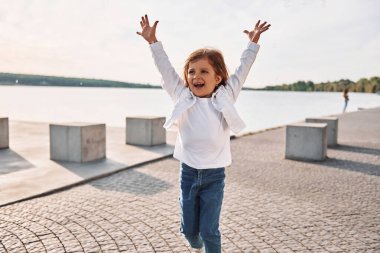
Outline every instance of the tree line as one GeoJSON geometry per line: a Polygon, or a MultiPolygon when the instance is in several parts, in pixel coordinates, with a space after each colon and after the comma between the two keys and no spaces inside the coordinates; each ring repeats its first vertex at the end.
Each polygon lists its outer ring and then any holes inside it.
{"type": "Polygon", "coordinates": [[[62,86],[95,87],[111,87],[134,88],[161,88],[161,87],[148,84],[142,84],[125,82],[105,80],[95,79],[80,78],[62,77],[52,76],[32,75],[22,74],[4,73],[0,73],[0,85],[20,85],[43,86],[62,86]]]}
{"type": "Polygon", "coordinates": [[[285,84],[273,86],[267,86],[261,90],[269,90],[292,91],[319,91],[336,92],[340,92],[348,88],[352,92],[358,92],[375,93],[380,91],[380,77],[375,76],[368,79],[367,78],[363,78],[355,82],[348,79],[342,79],[338,81],[317,83],[313,83],[312,81],[298,81],[294,83],[290,84],[285,84]]]}

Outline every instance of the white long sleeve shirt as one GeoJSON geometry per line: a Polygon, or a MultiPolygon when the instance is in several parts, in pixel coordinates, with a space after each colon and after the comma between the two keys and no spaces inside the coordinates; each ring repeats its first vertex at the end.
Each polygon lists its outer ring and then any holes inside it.
{"type": "Polygon", "coordinates": [[[196,97],[196,103],[185,112],[178,118],[178,127],[179,131],[177,137],[174,153],[173,157],[192,167],[199,169],[218,168],[227,166],[231,164],[230,139],[230,130],[221,112],[217,111],[211,103],[211,98],[200,98],[196,97]]]}
{"type": "Polygon", "coordinates": [[[169,128],[176,121],[178,125],[178,133],[173,157],[193,167],[199,169],[208,169],[225,167],[231,164],[230,140],[230,130],[237,132],[241,131],[245,126],[233,105],[237,98],[239,93],[259,50],[259,45],[251,42],[241,56],[241,64],[236,70],[234,74],[230,76],[226,82],[226,86],[221,86],[213,93],[211,98],[202,98],[196,97],[184,83],[172,66],[162,46],[162,42],[158,42],[151,45],[152,54],[156,65],[162,76],[163,80],[163,87],[171,97],[175,104],[173,111],[167,119],[164,127],[169,128]]]}

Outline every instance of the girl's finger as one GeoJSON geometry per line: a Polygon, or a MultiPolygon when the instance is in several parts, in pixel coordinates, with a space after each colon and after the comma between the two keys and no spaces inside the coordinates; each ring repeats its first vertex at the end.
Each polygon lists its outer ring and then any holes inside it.
{"type": "Polygon", "coordinates": [[[260,25],[259,28],[260,28],[264,27],[267,22],[266,21],[260,25]]]}
{"type": "Polygon", "coordinates": [[[153,24],[153,29],[156,29],[157,25],[159,21],[155,21],[154,26],[153,24]]]}
{"type": "Polygon", "coordinates": [[[262,29],[266,29],[270,27],[271,25],[269,23],[269,25],[262,27],[262,29]]]}
{"type": "Polygon", "coordinates": [[[145,27],[144,26],[142,21],[140,21],[141,28],[145,27]]]}
{"type": "Polygon", "coordinates": [[[142,34],[140,32],[136,32],[137,34],[141,36],[142,34]]]}
{"type": "Polygon", "coordinates": [[[256,22],[255,28],[257,28],[260,24],[260,20],[258,20],[257,24],[256,22]]]}
{"type": "Polygon", "coordinates": [[[147,14],[145,14],[146,24],[148,27],[149,25],[149,20],[147,14]]]}
{"type": "Polygon", "coordinates": [[[143,16],[142,15],[140,23],[142,23],[143,26],[145,24],[145,20],[143,16]]]}
{"type": "Polygon", "coordinates": [[[269,28],[268,26],[268,28],[260,30],[260,33],[262,33],[268,30],[269,28]]]}
{"type": "Polygon", "coordinates": [[[249,31],[248,30],[244,30],[243,33],[248,34],[249,34],[249,31]]]}

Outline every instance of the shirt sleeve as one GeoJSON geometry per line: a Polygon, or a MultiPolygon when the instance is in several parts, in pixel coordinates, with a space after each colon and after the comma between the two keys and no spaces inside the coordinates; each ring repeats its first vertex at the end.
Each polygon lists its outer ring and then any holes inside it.
{"type": "Polygon", "coordinates": [[[183,81],[173,67],[163,47],[162,42],[157,42],[150,45],[150,47],[155,64],[159,71],[162,77],[162,86],[165,91],[169,94],[173,101],[177,100],[182,92],[186,88],[183,81]]]}
{"type": "Polygon", "coordinates": [[[231,94],[235,102],[237,98],[248,75],[252,65],[255,60],[260,47],[261,46],[253,42],[249,42],[248,46],[243,52],[240,59],[240,65],[235,71],[229,78],[226,83],[226,87],[231,94]]]}

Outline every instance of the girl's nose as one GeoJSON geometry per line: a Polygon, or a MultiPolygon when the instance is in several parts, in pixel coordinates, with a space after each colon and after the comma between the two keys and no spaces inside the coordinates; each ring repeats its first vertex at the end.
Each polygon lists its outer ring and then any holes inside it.
{"type": "Polygon", "coordinates": [[[196,72],[194,75],[194,79],[200,78],[200,76],[199,72],[196,72]]]}

